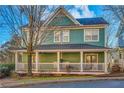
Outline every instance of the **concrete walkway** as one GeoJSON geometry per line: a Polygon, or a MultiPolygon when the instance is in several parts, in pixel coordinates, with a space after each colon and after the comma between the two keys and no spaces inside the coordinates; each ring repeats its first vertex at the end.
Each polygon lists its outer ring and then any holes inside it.
{"type": "Polygon", "coordinates": [[[3,88],[9,87],[7,88],[14,87],[19,87],[28,85],[41,84],[55,83],[58,82],[70,82],[83,81],[87,81],[102,80],[124,80],[124,77],[96,77],[98,78],[92,77],[94,78],[82,78],[68,79],[53,80],[45,80],[39,81],[41,80],[36,81],[24,82],[19,82],[16,80],[7,78],[5,79],[1,79],[0,82],[0,87],[3,88]]]}

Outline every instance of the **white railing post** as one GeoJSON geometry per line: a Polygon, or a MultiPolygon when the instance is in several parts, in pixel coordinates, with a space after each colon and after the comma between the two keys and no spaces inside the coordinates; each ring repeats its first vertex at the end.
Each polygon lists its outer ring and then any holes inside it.
{"type": "Polygon", "coordinates": [[[38,66],[39,58],[39,54],[36,50],[36,55],[35,59],[36,65],[36,72],[38,72],[38,66]]]}
{"type": "Polygon", "coordinates": [[[60,52],[57,52],[57,71],[60,72],[60,52]]]}
{"type": "Polygon", "coordinates": [[[80,66],[81,70],[79,71],[83,72],[83,52],[81,50],[80,55],[80,66]]]}
{"type": "Polygon", "coordinates": [[[18,67],[17,69],[18,65],[18,52],[16,50],[15,55],[15,71],[17,71],[18,67]]]}
{"type": "Polygon", "coordinates": [[[104,51],[104,63],[105,61],[104,68],[104,72],[107,73],[108,73],[107,66],[107,51],[104,51]]]}

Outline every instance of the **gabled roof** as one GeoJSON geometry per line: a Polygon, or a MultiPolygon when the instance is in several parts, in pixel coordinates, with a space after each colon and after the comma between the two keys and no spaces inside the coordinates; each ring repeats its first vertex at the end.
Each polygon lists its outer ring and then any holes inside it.
{"type": "Polygon", "coordinates": [[[62,12],[71,20],[76,24],[80,24],[73,16],[62,7],[60,7],[56,9],[53,14],[51,14],[49,18],[44,22],[44,25],[48,25],[60,12],[62,12]]]}
{"type": "MultiPolygon", "coordinates": [[[[61,11],[71,20],[76,24],[81,25],[96,25],[105,24],[105,25],[109,24],[105,19],[101,17],[89,18],[76,18],[78,19],[75,18],[67,11],[62,7],[57,8],[52,14],[51,12],[51,14],[46,21],[44,21],[40,22],[44,25],[48,25],[61,11]]],[[[28,23],[27,25],[21,26],[24,27],[28,27],[28,23]]]]}
{"type": "Polygon", "coordinates": [[[85,25],[93,25],[104,24],[108,24],[107,21],[106,21],[101,17],[97,17],[95,18],[82,18],[76,19],[80,24],[85,25]]]}

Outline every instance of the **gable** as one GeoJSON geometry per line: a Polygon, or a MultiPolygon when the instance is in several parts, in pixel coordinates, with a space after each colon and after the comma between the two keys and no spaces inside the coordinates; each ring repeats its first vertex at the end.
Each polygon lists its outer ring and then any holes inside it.
{"type": "Polygon", "coordinates": [[[44,25],[57,26],[61,26],[74,25],[75,23],[75,25],[79,24],[77,25],[81,24],[69,13],[63,8],[59,7],[61,8],[56,9],[56,11],[48,18],[44,24],[44,25]]]}
{"type": "Polygon", "coordinates": [[[65,13],[60,12],[49,24],[51,26],[63,26],[74,25],[75,23],[64,14],[65,13]]]}

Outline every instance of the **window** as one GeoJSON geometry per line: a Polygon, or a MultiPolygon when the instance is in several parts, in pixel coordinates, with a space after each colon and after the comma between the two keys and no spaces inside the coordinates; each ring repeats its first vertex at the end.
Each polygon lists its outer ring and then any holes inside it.
{"type": "Polygon", "coordinates": [[[99,29],[85,29],[85,31],[84,36],[85,34],[84,39],[86,41],[99,41],[99,29]]]}
{"type": "Polygon", "coordinates": [[[65,31],[55,31],[54,34],[54,42],[69,42],[69,31],[67,30],[63,30],[65,31]]]}
{"type": "Polygon", "coordinates": [[[61,40],[61,31],[55,31],[54,34],[54,42],[60,42],[61,40]]]}
{"type": "Polygon", "coordinates": [[[63,43],[64,42],[69,42],[69,31],[63,31],[62,36],[63,43]]]}

